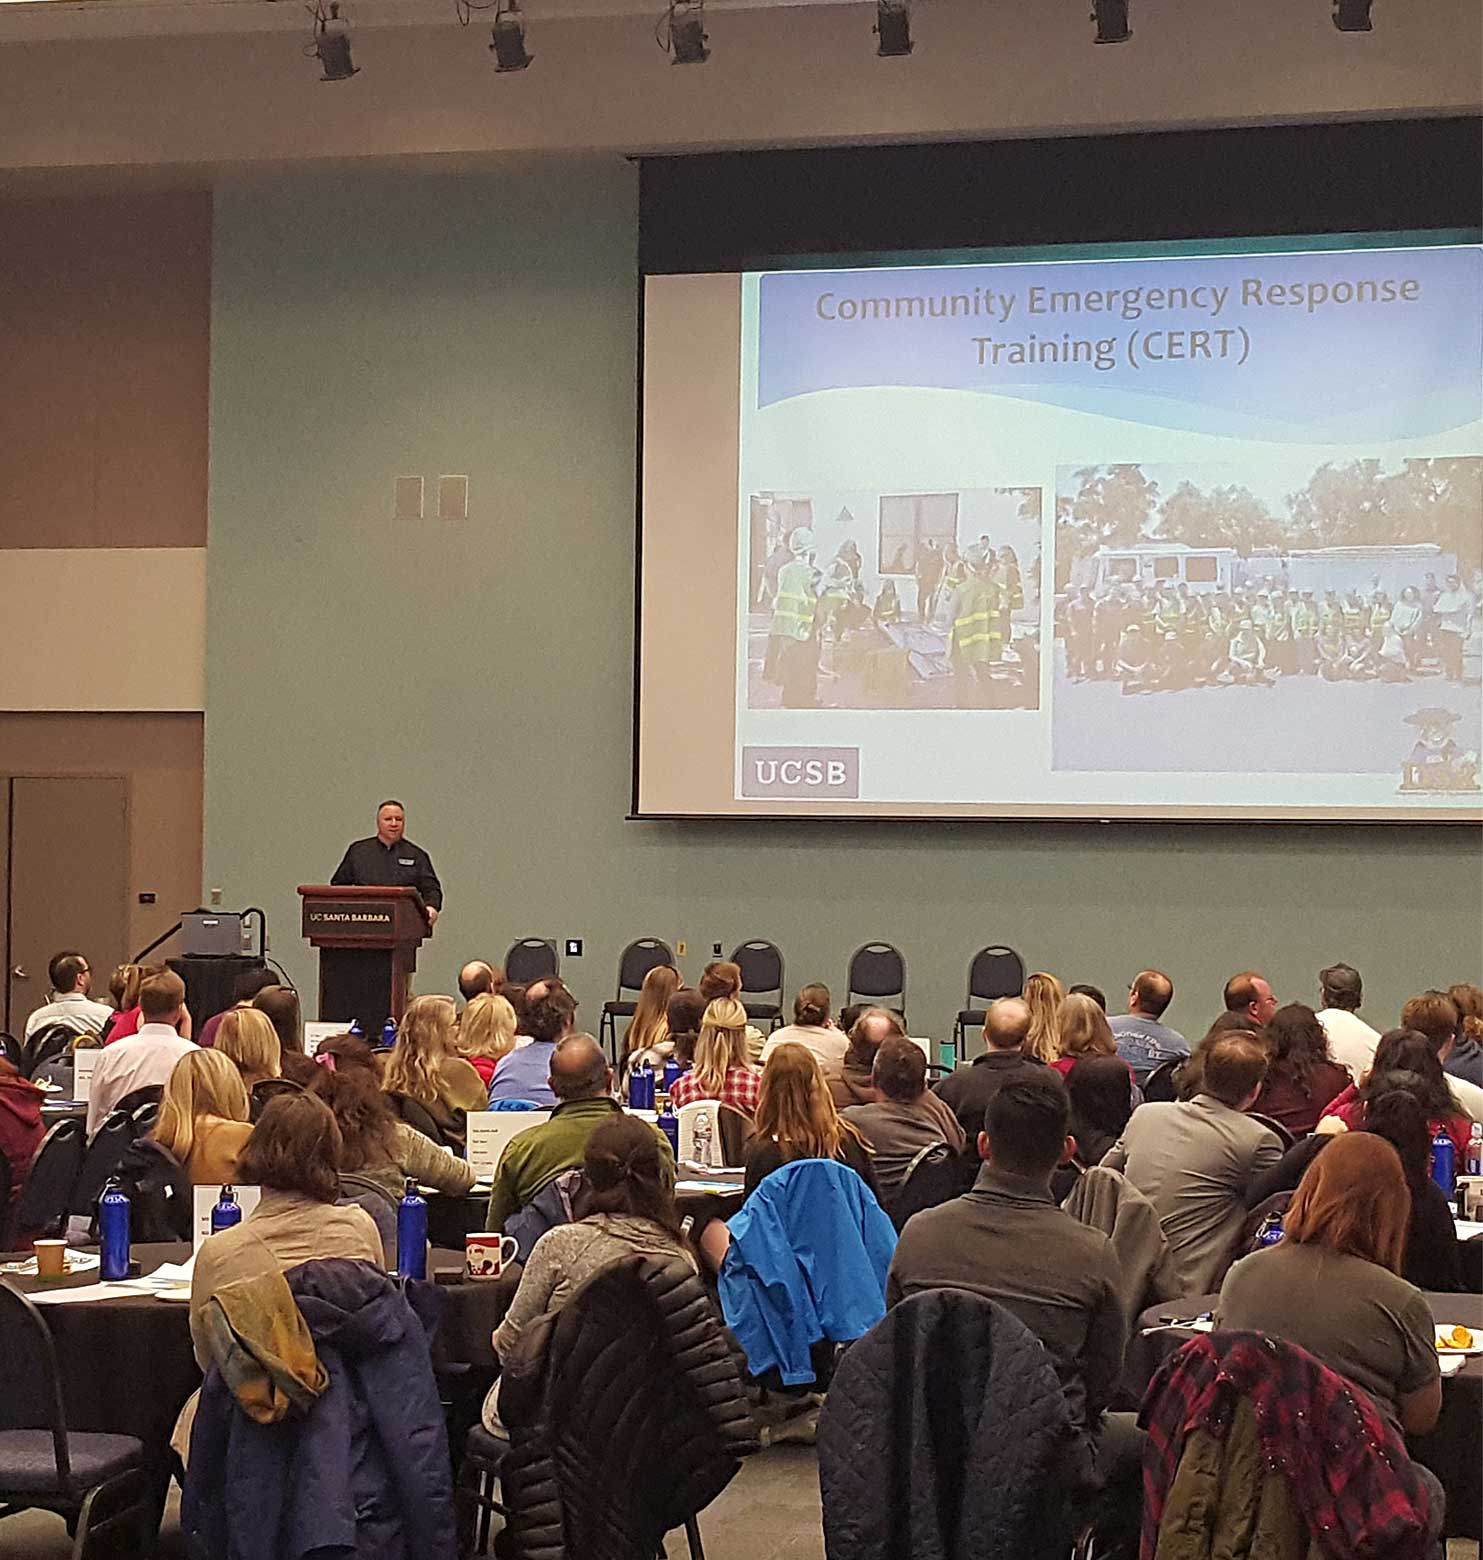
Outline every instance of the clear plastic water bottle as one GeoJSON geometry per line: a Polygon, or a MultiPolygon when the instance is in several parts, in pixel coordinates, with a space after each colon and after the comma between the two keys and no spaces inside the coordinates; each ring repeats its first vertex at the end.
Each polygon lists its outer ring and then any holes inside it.
{"type": "Polygon", "coordinates": [[[1466,1175],[1475,1177],[1483,1174],[1483,1123],[1475,1122],[1471,1125],[1466,1154],[1466,1175]]]}
{"type": "Polygon", "coordinates": [[[233,1187],[229,1184],[223,1186],[219,1200],[212,1208],[210,1220],[211,1234],[215,1234],[239,1224],[242,1218],[242,1210],[233,1187]]]}
{"type": "Polygon", "coordinates": [[[404,1194],[398,1207],[397,1226],[397,1255],[396,1270],[400,1277],[422,1280],[426,1278],[427,1262],[427,1230],[428,1210],[426,1201],[419,1193],[415,1181],[409,1178],[405,1183],[404,1194]]]}
{"type": "Polygon", "coordinates": [[[685,1070],[681,1063],[673,1055],[665,1060],[663,1072],[663,1090],[667,1095],[671,1092],[675,1083],[685,1070]]]}
{"type": "Polygon", "coordinates": [[[702,1168],[711,1168],[713,1164],[713,1129],[710,1113],[706,1111],[697,1111],[694,1118],[693,1139],[693,1159],[702,1168]]]}
{"type": "Polygon", "coordinates": [[[398,1027],[395,1019],[389,1016],[382,1027],[381,1045],[385,1048],[393,1048],[397,1041],[398,1027]]]}
{"type": "Polygon", "coordinates": [[[1456,1149],[1450,1137],[1444,1130],[1438,1130],[1432,1141],[1430,1163],[1430,1176],[1450,1201],[1454,1196],[1456,1178],[1456,1149]]]}
{"type": "Polygon", "coordinates": [[[127,1277],[130,1263],[130,1200],[115,1180],[110,1180],[98,1204],[98,1220],[100,1236],[100,1277],[106,1281],[118,1281],[127,1277]]]}
{"type": "Polygon", "coordinates": [[[1275,1245],[1282,1240],[1284,1233],[1284,1220],[1281,1212],[1273,1211],[1264,1218],[1255,1236],[1255,1248],[1262,1249],[1275,1245]]]}
{"type": "Polygon", "coordinates": [[[678,1117],[667,1101],[663,1109],[659,1112],[657,1124],[669,1140],[672,1152],[677,1162],[679,1157],[679,1124],[678,1117]]]}

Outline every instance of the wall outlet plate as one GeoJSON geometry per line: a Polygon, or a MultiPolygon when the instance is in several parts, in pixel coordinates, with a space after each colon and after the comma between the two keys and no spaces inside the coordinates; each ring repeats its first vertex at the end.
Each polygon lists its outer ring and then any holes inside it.
{"type": "Polygon", "coordinates": [[[142,905],[152,905],[156,903],[156,893],[147,891],[138,893],[138,903],[142,905]]]}
{"type": "Polygon", "coordinates": [[[712,957],[715,959],[721,959],[723,952],[722,944],[719,942],[713,942],[712,947],[712,957]]]}
{"type": "Polygon", "coordinates": [[[579,938],[566,938],[564,946],[564,957],[581,957],[583,953],[583,940],[579,938]]]}
{"type": "Polygon", "coordinates": [[[683,940],[677,940],[676,949],[677,956],[684,957],[687,952],[687,943],[683,940]]]}

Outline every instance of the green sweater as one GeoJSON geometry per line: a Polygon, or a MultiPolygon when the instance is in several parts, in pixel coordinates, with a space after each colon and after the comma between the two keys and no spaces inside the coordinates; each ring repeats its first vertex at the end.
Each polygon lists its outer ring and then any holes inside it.
{"type": "MultiPolygon", "coordinates": [[[[623,1109],[605,1095],[599,1098],[570,1101],[557,1106],[547,1121],[520,1133],[509,1141],[498,1164],[490,1199],[486,1227],[492,1231],[502,1230],[506,1219],[521,1209],[562,1173],[582,1165],[588,1140],[595,1129],[623,1109]]],[[[663,1143],[662,1159],[671,1189],[674,1182],[674,1163],[668,1139],[658,1127],[654,1129],[663,1143]]]]}

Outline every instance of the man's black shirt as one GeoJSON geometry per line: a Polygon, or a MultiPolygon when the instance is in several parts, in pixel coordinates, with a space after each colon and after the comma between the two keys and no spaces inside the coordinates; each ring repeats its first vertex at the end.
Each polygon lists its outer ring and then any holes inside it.
{"type": "Polygon", "coordinates": [[[377,835],[352,842],[330,881],[338,886],[404,886],[416,889],[427,906],[441,911],[443,899],[441,885],[427,852],[404,838],[390,847],[383,845],[377,835]]]}

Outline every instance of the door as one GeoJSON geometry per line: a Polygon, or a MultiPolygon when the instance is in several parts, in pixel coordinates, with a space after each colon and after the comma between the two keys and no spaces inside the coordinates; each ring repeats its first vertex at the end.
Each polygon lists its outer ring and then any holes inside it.
{"type": "Polygon", "coordinates": [[[48,999],[48,961],[60,950],[77,949],[93,968],[93,996],[106,1001],[107,980],[114,967],[128,957],[128,782],[124,777],[80,776],[72,777],[13,777],[8,785],[8,860],[0,856],[5,872],[6,970],[4,1028],[19,1035],[29,1014],[48,999]]]}

